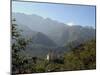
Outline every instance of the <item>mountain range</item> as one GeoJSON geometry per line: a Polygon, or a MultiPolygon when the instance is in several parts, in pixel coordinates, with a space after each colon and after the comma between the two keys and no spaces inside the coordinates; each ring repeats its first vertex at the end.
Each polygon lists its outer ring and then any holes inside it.
{"type": "Polygon", "coordinates": [[[29,39],[30,37],[32,40],[32,42],[27,49],[28,52],[32,54],[30,55],[39,55],[43,54],[44,55],[48,53],[49,49],[53,49],[59,51],[65,51],[69,48],[67,46],[72,43],[72,45],[76,46],[89,40],[95,39],[95,31],[97,30],[91,27],[84,27],[80,25],[77,25],[69,26],[65,24],[49,18],[44,18],[38,15],[34,14],[30,15],[22,13],[12,13],[12,17],[15,18],[16,18],[16,24],[18,25],[18,29],[22,30],[22,34],[24,37],[29,39]]]}

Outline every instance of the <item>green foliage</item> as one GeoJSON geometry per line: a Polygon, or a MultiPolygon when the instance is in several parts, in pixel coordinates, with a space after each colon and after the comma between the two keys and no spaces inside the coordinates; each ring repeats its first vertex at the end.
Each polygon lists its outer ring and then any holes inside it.
{"type": "Polygon", "coordinates": [[[29,40],[25,40],[27,39],[21,37],[21,32],[17,29],[17,25],[15,24],[16,20],[14,18],[12,21],[12,71],[13,75],[15,73],[23,73],[22,69],[24,64],[24,62],[25,58],[24,60],[25,57],[20,55],[20,53],[19,55],[20,51],[25,50],[26,47],[29,42],[29,40]]]}
{"type": "Polygon", "coordinates": [[[64,63],[65,67],[64,65],[65,70],[78,70],[83,68],[84,67],[82,61],[80,60],[79,59],[77,56],[75,56],[73,52],[71,52],[67,54],[66,53],[64,63]]]}
{"type": "Polygon", "coordinates": [[[94,49],[96,49],[95,45],[96,47],[95,42],[93,39],[92,41],[86,42],[86,43],[79,46],[75,48],[71,51],[70,52],[65,54],[64,57],[65,55],[65,61],[64,59],[65,65],[66,66],[64,66],[66,70],[76,70],[89,69],[95,69],[96,67],[96,50],[94,49]]]}
{"type": "Polygon", "coordinates": [[[36,64],[36,68],[35,66],[36,72],[45,72],[45,64],[41,63],[40,64],[36,64]]]}
{"type": "Polygon", "coordinates": [[[53,63],[49,63],[46,68],[46,71],[49,72],[62,71],[63,71],[63,67],[64,65],[63,64],[53,63]]]}

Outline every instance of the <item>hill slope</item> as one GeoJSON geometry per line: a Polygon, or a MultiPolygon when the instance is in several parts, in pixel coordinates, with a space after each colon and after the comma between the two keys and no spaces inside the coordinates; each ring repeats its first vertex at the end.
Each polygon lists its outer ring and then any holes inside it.
{"type": "Polygon", "coordinates": [[[89,69],[95,69],[96,67],[96,44],[95,40],[91,40],[91,41],[86,42],[83,44],[81,44],[73,49],[71,49],[73,50],[69,52],[64,55],[65,59],[64,58],[65,66],[64,68],[67,70],[81,70],[79,69],[83,70],[86,69],[84,70],[89,69]]]}

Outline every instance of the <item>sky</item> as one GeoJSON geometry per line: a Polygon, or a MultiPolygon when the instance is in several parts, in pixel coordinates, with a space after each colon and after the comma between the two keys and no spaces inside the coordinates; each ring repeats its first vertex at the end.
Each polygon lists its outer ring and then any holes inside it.
{"type": "Polygon", "coordinates": [[[65,23],[67,25],[71,25],[69,26],[76,25],[87,26],[91,27],[91,26],[95,28],[95,22],[96,22],[95,20],[96,10],[95,6],[80,5],[76,5],[62,4],[47,3],[43,3],[29,2],[23,2],[13,1],[12,6],[12,12],[15,12],[29,14],[35,14],[41,16],[45,18],[50,18],[54,20],[56,20],[60,22],[65,23]]]}

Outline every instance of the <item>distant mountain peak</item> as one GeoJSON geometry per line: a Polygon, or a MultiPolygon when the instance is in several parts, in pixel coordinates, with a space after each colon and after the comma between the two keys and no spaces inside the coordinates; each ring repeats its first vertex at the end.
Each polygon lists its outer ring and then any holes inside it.
{"type": "Polygon", "coordinates": [[[95,29],[81,26],[82,25],[77,25],[69,26],[65,24],[55,20],[53,20],[50,18],[44,18],[40,16],[35,14],[30,15],[24,14],[24,16],[22,12],[21,14],[19,13],[15,13],[14,17],[16,18],[16,21],[18,25],[21,25],[29,27],[30,29],[37,32],[42,32],[40,33],[35,34],[40,36],[42,36],[41,33],[45,35],[50,39],[56,43],[57,45],[62,46],[69,43],[70,42],[76,40],[81,40],[79,41],[83,40],[90,39],[94,38],[95,34],[95,29]]]}

